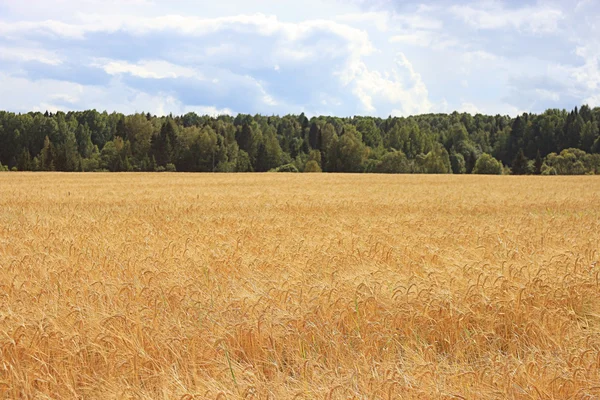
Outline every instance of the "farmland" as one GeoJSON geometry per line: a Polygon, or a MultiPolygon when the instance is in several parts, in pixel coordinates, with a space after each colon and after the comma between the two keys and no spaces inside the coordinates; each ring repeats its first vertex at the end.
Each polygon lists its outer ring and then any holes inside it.
{"type": "Polygon", "coordinates": [[[600,180],[596,177],[550,177],[292,174],[121,174],[1,173],[0,178],[0,398],[328,399],[465,398],[599,398],[600,392],[600,180]]]}

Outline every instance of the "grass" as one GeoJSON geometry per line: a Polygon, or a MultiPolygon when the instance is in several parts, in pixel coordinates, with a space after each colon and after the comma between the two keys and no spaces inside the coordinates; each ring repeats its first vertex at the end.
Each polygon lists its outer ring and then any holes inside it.
{"type": "Polygon", "coordinates": [[[595,177],[521,177],[246,174],[235,175],[0,173],[0,398],[285,399],[461,399],[599,398],[600,392],[600,180],[595,177]]]}

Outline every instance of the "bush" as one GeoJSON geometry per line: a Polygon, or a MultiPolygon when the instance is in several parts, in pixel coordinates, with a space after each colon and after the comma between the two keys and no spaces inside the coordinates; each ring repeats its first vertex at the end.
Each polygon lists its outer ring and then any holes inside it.
{"type": "Polygon", "coordinates": [[[474,167],[473,172],[475,174],[500,175],[502,174],[503,168],[502,163],[487,153],[483,153],[477,160],[474,167]]]}
{"type": "Polygon", "coordinates": [[[452,171],[455,174],[464,174],[466,171],[466,164],[464,156],[460,153],[457,153],[453,151],[450,155],[450,160],[452,171]]]}
{"type": "Polygon", "coordinates": [[[172,163],[168,163],[165,168],[166,172],[176,172],[176,166],[172,163]]]}
{"type": "Polygon", "coordinates": [[[557,172],[555,168],[547,165],[548,164],[544,163],[541,170],[541,174],[544,175],[557,175],[557,172]]]}
{"type": "Polygon", "coordinates": [[[412,172],[430,174],[441,174],[452,173],[452,171],[449,154],[445,148],[441,144],[437,144],[431,151],[426,154],[418,154],[414,161],[414,167],[412,172]]]}
{"type": "Polygon", "coordinates": [[[285,172],[298,173],[299,171],[295,165],[293,164],[285,164],[273,170],[275,172],[285,172]]]}
{"type": "Polygon", "coordinates": [[[98,171],[100,168],[100,163],[98,157],[93,157],[95,158],[85,158],[81,160],[81,166],[83,170],[87,172],[92,171],[98,171]]]}
{"type": "Polygon", "coordinates": [[[235,162],[219,162],[216,168],[216,172],[221,172],[226,173],[235,172],[236,164],[235,162]]]}
{"type": "Polygon", "coordinates": [[[322,170],[318,163],[314,160],[311,160],[307,162],[304,169],[304,172],[313,173],[323,172],[322,171],[322,170]]]}
{"type": "Polygon", "coordinates": [[[600,173],[600,155],[596,154],[589,154],[579,149],[572,148],[568,149],[564,149],[558,156],[556,153],[550,153],[546,158],[546,160],[542,168],[542,174],[574,175],[595,174],[600,173]]]}
{"type": "Polygon", "coordinates": [[[381,161],[375,168],[375,172],[380,173],[411,173],[411,166],[407,158],[402,151],[394,151],[386,153],[381,159],[381,161]]]}

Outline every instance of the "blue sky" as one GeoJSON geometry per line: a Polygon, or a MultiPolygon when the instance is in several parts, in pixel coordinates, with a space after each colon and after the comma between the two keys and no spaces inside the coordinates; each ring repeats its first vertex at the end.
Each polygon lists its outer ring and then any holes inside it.
{"type": "Polygon", "coordinates": [[[539,112],[548,108],[571,108],[582,103],[600,107],[600,4],[597,0],[549,1],[506,1],[318,0],[223,0],[217,1],[163,0],[0,0],[0,108],[17,112],[94,109],[129,113],[145,111],[160,115],[193,111],[201,114],[238,113],[333,115],[405,116],[424,113],[460,111],[515,115],[522,112],[539,112]]]}

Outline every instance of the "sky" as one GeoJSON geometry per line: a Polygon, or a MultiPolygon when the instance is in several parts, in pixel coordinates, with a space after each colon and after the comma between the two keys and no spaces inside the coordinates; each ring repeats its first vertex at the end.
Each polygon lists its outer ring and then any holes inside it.
{"type": "Polygon", "coordinates": [[[408,0],[208,0],[0,0],[0,109],[17,112],[95,109],[127,113],[148,112],[157,115],[195,113],[212,115],[245,113],[280,114],[399,116],[455,111],[513,116],[525,112],[540,112],[549,108],[571,109],[580,105],[600,106],[600,0],[547,1],[451,0],[418,1],[408,0]]]}

